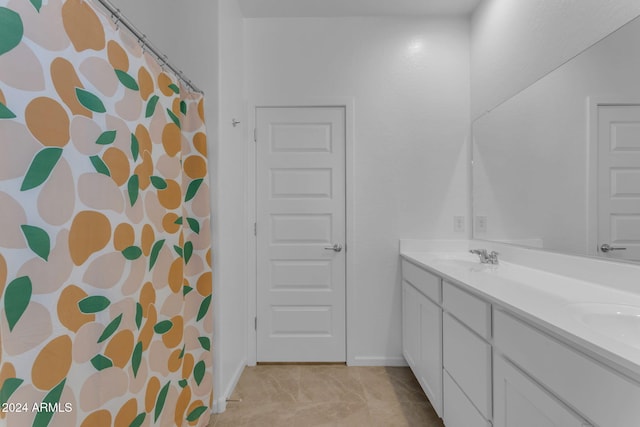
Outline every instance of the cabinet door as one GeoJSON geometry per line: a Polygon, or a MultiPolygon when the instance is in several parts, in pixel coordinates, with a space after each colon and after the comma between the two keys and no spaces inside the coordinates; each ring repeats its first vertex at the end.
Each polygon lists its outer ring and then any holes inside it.
{"type": "Polygon", "coordinates": [[[494,361],[494,427],[586,427],[591,425],[575,414],[518,369],[501,357],[496,357],[494,361]]]}
{"type": "Polygon", "coordinates": [[[420,360],[418,368],[419,380],[437,414],[441,417],[443,416],[442,405],[442,386],[443,380],[442,357],[442,309],[437,305],[425,297],[422,297],[420,304],[420,360]]]}
{"type": "Polygon", "coordinates": [[[492,353],[490,345],[467,327],[454,318],[447,312],[443,317],[443,366],[464,393],[486,419],[490,420],[492,416],[491,383],[492,378],[491,369],[491,359],[492,353]]]}
{"type": "Polygon", "coordinates": [[[491,427],[491,423],[483,418],[483,417],[445,370],[444,373],[444,422],[447,427],[491,427]]]}
{"type": "Polygon", "coordinates": [[[416,372],[419,359],[420,327],[420,294],[407,282],[403,281],[402,287],[403,291],[402,304],[402,321],[403,355],[416,376],[420,375],[416,372]]]}

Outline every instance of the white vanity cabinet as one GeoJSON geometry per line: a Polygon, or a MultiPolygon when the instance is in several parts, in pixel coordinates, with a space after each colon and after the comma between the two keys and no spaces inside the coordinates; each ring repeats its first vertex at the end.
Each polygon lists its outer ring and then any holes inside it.
{"type": "MultiPolygon", "coordinates": [[[[503,310],[496,310],[494,320],[494,353],[499,353],[519,369],[549,397],[559,406],[569,413],[564,419],[570,420],[572,415],[575,422],[563,424],[559,422],[550,425],[617,427],[640,427],[640,384],[604,363],[562,342],[541,330],[503,310]]],[[[496,412],[503,411],[514,413],[514,406],[508,402],[512,393],[500,394],[501,388],[514,388],[514,382],[501,376],[494,378],[496,394],[496,412]]],[[[553,405],[536,405],[538,410],[545,409],[546,417],[555,421],[551,414],[556,414],[562,411],[551,411],[553,405]]],[[[516,426],[510,421],[496,426],[516,426]]],[[[536,398],[530,397],[528,401],[534,403],[536,398]]],[[[528,410],[519,406],[518,410],[528,410]]],[[[527,394],[537,394],[533,391],[527,394]]]]}
{"type": "Polygon", "coordinates": [[[458,279],[452,271],[438,275],[439,268],[427,269],[404,259],[402,263],[403,285],[403,353],[429,399],[447,427],[640,427],[640,376],[579,342],[574,342],[564,329],[553,329],[535,317],[502,303],[500,298],[481,290],[489,286],[486,280],[475,286],[465,284],[463,272],[458,279]]]}
{"type": "Polygon", "coordinates": [[[403,354],[438,415],[442,418],[442,381],[442,309],[440,305],[441,297],[441,279],[437,276],[430,273],[404,260],[402,266],[403,277],[402,290],[403,322],[403,354]]]}

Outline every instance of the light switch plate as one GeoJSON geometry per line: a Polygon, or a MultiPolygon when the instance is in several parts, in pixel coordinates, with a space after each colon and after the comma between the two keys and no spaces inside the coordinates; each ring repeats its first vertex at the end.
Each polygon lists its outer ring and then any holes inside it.
{"type": "Polygon", "coordinates": [[[465,232],[465,217],[463,216],[454,216],[453,219],[453,231],[457,233],[461,233],[465,232]]]}
{"type": "Polygon", "coordinates": [[[475,230],[473,230],[477,233],[486,233],[487,231],[487,217],[485,216],[476,216],[475,221],[475,230]]]}

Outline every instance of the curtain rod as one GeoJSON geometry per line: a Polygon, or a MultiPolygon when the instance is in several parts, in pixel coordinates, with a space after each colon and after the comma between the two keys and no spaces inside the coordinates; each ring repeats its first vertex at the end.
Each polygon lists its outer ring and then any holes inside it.
{"type": "Polygon", "coordinates": [[[120,23],[136,37],[143,48],[151,52],[159,62],[162,62],[161,66],[169,68],[177,77],[195,92],[202,94],[204,94],[204,91],[198,88],[184,73],[169,62],[167,55],[164,54],[149,41],[146,35],[139,30],[123,13],[108,0],[97,0],[112,16],[116,24],[120,23]]]}

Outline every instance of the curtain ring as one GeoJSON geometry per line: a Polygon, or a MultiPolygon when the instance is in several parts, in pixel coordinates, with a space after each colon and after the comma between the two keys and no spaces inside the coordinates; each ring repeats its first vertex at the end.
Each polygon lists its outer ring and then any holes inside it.
{"type": "Polygon", "coordinates": [[[116,30],[119,30],[120,19],[118,15],[115,14],[117,13],[112,13],[111,15],[111,19],[114,24],[116,28],[116,30]]]}

